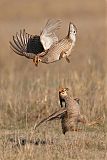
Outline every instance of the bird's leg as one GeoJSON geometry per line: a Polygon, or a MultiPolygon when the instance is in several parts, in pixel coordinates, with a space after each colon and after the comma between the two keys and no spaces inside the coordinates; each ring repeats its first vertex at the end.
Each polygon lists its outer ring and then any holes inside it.
{"type": "Polygon", "coordinates": [[[65,52],[63,50],[60,54],[59,59],[63,58],[65,54],[65,52]]]}
{"type": "Polygon", "coordinates": [[[38,56],[36,56],[33,58],[33,62],[35,63],[35,66],[38,66],[38,61],[39,63],[38,58],[38,56]]]}
{"type": "Polygon", "coordinates": [[[35,65],[37,68],[38,65],[39,60],[38,62],[38,56],[35,56],[35,65]]]}
{"type": "Polygon", "coordinates": [[[33,63],[35,63],[35,56],[33,59],[33,63]]]}
{"type": "Polygon", "coordinates": [[[70,62],[70,61],[68,57],[66,55],[66,60],[69,64],[70,62]]]}
{"type": "Polygon", "coordinates": [[[68,57],[66,52],[62,51],[60,55],[59,59],[66,57],[66,60],[69,64],[70,62],[70,61],[68,57]]]}

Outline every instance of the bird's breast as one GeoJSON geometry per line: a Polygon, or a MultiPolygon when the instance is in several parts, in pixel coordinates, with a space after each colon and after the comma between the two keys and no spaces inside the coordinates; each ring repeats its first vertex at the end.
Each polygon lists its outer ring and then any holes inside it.
{"type": "Polygon", "coordinates": [[[59,58],[62,52],[64,52],[68,53],[72,48],[72,44],[68,41],[64,40],[66,41],[61,41],[61,42],[56,44],[51,48],[50,49],[48,53],[47,54],[48,58],[49,56],[50,61],[53,60],[51,61],[55,60],[59,60],[59,58]]]}
{"type": "Polygon", "coordinates": [[[53,45],[48,51],[46,55],[42,58],[42,62],[45,63],[51,63],[59,60],[60,58],[60,56],[62,52],[68,54],[70,54],[70,52],[72,48],[72,43],[66,39],[64,39],[59,42],[53,45]]]}

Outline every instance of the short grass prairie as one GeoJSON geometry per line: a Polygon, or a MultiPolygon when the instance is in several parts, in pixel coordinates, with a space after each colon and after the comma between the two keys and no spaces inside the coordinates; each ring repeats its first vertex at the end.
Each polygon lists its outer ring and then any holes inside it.
{"type": "Polygon", "coordinates": [[[60,0],[52,2],[48,0],[44,4],[44,1],[28,1],[19,2],[15,0],[11,5],[6,0],[0,2],[1,10],[0,20],[1,24],[0,29],[0,37],[1,41],[0,46],[0,160],[25,160],[29,159],[34,160],[69,160],[73,159],[84,160],[102,160],[107,159],[107,104],[107,90],[106,51],[106,39],[105,35],[106,31],[105,14],[105,2],[96,0],[93,2],[85,1],[83,0],[79,2],[71,0],[65,1],[60,0]],[[64,58],[59,62],[47,65],[41,64],[36,68],[32,62],[32,61],[14,54],[9,47],[9,41],[14,33],[22,28],[26,28],[28,32],[39,34],[40,29],[45,23],[47,19],[52,17],[59,18],[63,20],[62,28],[58,32],[60,39],[67,34],[69,20],[76,24],[78,30],[77,35],[77,42],[70,58],[71,63],[69,65],[64,58]],[[101,124],[91,127],[81,126],[83,131],[75,132],[69,132],[65,135],[62,134],[60,120],[53,121],[42,124],[38,129],[32,132],[32,127],[39,121],[60,108],[58,93],[59,86],[70,88],[74,97],[79,97],[80,101],[81,113],[87,116],[90,122],[98,117],[103,117],[101,124]],[[47,144],[41,144],[37,145],[28,143],[23,146],[18,146],[14,143],[10,141],[11,136],[14,140],[21,137],[26,137],[26,139],[34,138],[44,140],[50,142],[47,144]]]}

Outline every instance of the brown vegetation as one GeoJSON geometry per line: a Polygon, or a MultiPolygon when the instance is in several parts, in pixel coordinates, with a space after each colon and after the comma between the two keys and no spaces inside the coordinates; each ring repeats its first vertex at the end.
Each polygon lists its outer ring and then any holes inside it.
{"type": "Polygon", "coordinates": [[[4,0],[0,2],[1,13],[0,16],[0,92],[0,159],[2,160],[6,159],[10,160],[15,159],[32,159],[32,160],[36,159],[40,160],[45,159],[49,160],[88,159],[107,159],[106,149],[107,151],[107,137],[106,133],[107,129],[106,119],[107,113],[106,99],[107,94],[106,75],[106,51],[105,42],[106,36],[105,35],[106,31],[105,16],[105,6],[104,1],[98,0],[91,2],[87,0],[78,1],[74,0],[70,0],[64,1],[60,0],[48,1],[50,0],[28,1],[4,0]],[[61,38],[65,36],[68,29],[67,27],[70,21],[75,23],[78,29],[77,42],[70,58],[71,63],[69,65],[63,58],[61,61],[49,65],[41,64],[36,68],[31,61],[17,55],[12,52],[9,47],[9,41],[14,33],[22,28],[26,28],[26,30],[32,34],[36,33],[38,34],[41,26],[43,26],[50,17],[60,18],[64,22],[60,31],[59,32],[59,37],[61,38]],[[58,109],[59,104],[57,95],[59,86],[65,86],[71,88],[74,97],[76,96],[80,98],[81,102],[81,112],[86,115],[90,121],[97,117],[101,116],[105,117],[103,125],[90,128],[84,127],[82,132],[74,133],[76,132],[68,132],[65,137],[61,132],[60,122],[56,121],[57,122],[46,125],[42,128],[38,128],[38,130],[31,134],[31,127],[34,126],[35,122],[48,115],[58,109]],[[37,146],[29,144],[20,148],[11,146],[13,145],[7,140],[10,135],[14,137],[19,137],[22,135],[29,137],[35,137],[43,139],[53,139],[54,144],[46,145],[39,145],[37,146]]]}

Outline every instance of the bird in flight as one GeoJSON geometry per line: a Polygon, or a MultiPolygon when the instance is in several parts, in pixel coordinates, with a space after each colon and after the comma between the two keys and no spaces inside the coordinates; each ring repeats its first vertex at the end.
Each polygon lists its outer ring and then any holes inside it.
{"type": "Polygon", "coordinates": [[[17,54],[21,56],[25,56],[25,57],[30,59],[34,59],[36,55],[38,55],[46,50],[48,50],[54,43],[58,42],[58,38],[55,33],[57,29],[58,30],[60,28],[61,24],[61,20],[49,19],[51,20],[48,20],[45,26],[42,30],[40,34],[41,35],[33,35],[26,33],[25,29],[21,30],[20,30],[19,34],[17,31],[16,35],[13,35],[12,39],[13,40],[9,42],[10,44],[11,49],[17,54]]]}
{"type": "Polygon", "coordinates": [[[66,37],[60,40],[55,43],[53,43],[49,49],[44,51],[41,53],[35,56],[34,61],[36,66],[38,66],[39,61],[40,62],[45,63],[47,64],[52,63],[61,59],[65,57],[68,63],[70,63],[70,62],[69,58],[68,58],[71,53],[72,50],[75,44],[76,40],[77,29],[76,28],[74,24],[70,22],[69,24],[69,28],[68,33],[66,37]]]}
{"type": "Polygon", "coordinates": [[[55,33],[56,30],[60,28],[61,24],[61,21],[59,20],[48,20],[48,21],[44,28],[40,34],[40,36],[35,35],[37,36],[29,35],[29,34],[25,32],[25,29],[20,31],[20,34],[16,33],[16,36],[13,36],[13,42],[10,41],[10,45],[13,51],[18,54],[22,56],[24,56],[30,59],[32,59],[36,66],[38,66],[39,61],[40,62],[48,64],[60,60],[60,59],[65,57],[68,63],[70,63],[70,61],[68,57],[70,54],[74,46],[76,41],[76,37],[77,31],[76,26],[72,23],[70,21],[69,26],[69,28],[68,33],[66,37],[60,40],[58,40],[58,38],[55,33]]]}

